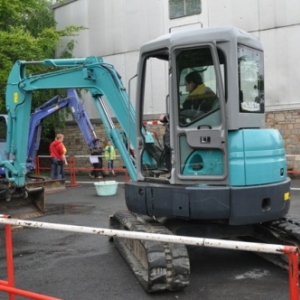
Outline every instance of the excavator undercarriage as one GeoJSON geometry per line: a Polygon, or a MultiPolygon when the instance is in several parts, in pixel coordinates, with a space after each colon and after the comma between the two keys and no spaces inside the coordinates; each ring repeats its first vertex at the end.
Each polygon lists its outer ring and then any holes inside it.
{"type": "MultiPolygon", "coordinates": [[[[277,221],[259,224],[235,226],[223,223],[219,221],[213,222],[203,222],[189,221],[174,219],[167,219],[155,220],[147,216],[140,215],[126,211],[119,211],[109,218],[110,228],[150,233],[169,234],[175,234],[185,236],[240,240],[254,242],[300,246],[300,219],[293,219],[289,215],[277,221]]],[[[147,292],[154,292],[166,290],[174,291],[183,289],[189,284],[190,272],[190,266],[188,252],[188,248],[184,245],[161,243],[152,241],[134,240],[114,237],[113,240],[118,250],[131,269],[140,283],[147,292]]],[[[287,257],[273,254],[259,253],[260,256],[284,269],[288,269],[288,264],[287,257]]]]}

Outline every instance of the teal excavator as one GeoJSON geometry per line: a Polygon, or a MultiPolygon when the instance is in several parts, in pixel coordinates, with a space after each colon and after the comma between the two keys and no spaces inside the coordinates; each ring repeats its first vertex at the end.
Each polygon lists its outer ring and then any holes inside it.
{"type": "MultiPolygon", "coordinates": [[[[299,224],[287,216],[290,205],[290,180],[287,175],[287,166],[283,138],[278,130],[265,128],[264,59],[262,44],[257,37],[234,27],[218,27],[170,33],[149,42],[141,47],[137,73],[136,105],[134,109],[118,74],[112,65],[105,63],[102,58],[94,57],[71,59],[48,59],[41,61],[17,61],[9,76],[6,93],[6,106],[8,114],[7,157],[1,157],[0,165],[7,169],[6,180],[17,188],[26,190],[25,174],[26,166],[26,151],[32,94],[36,90],[50,89],[81,88],[87,89],[109,136],[117,147],[132,180],[125,184],[125,199],[128,210],[117,212],[109,219],[111,228],[134,231],[206,237],[233,238],[285,243],[299,244],[300,229],[299,224]],[[145,125],[147,114],[161,106],[167,118],[170,135],[170,168],[166,171],[163,161],[167,156],[165,151],[156,153],[145,125]],[[203,101],[212,101],[204,111],[201,105],[192,105],[187,110],[185,101],[193,99],[186,91],[187,75],[195,71],[202,79],[202,89],[211,91],[209,96],[202,92],[203,101]],[[106,113],[105,102],[109,105],[128,139],[127,144],[119,138],[119,134],[106,113]],[[29,63],[55,67],[55,71],[36,75],[26,74],[26,67],[29,63]],[[128,145],[132,145],[135,151],[135,161],[130,158],[128,145]]],[[[126,239],[114,237],[115,245],[147,292],[183,289],[190,283],[190,266],[187,248],[183,245],[126,239]]],[[[287,263],[280,259],[276,261],[272,258],[268,258],[283,267],[287,263]]]]}

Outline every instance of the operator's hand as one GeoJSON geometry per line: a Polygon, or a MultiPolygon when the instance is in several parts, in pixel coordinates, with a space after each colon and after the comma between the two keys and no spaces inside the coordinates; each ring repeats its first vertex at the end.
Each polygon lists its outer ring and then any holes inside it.
{"type": "Polygon", "coordinates": [[[67,167],[68,163],[67,160],[65,160],[65,164],[67,167]]]}
{"type": "Polygon", "coordinates": [[[159,121],[163,123],[167,123],[168,121],[168,119],[166,115],[164,114],[162,114],[161,116],[160,114],[159,121]]]}

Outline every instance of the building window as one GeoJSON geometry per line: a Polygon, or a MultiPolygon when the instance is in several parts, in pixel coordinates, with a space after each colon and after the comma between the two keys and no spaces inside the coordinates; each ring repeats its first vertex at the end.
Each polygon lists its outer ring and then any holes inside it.
{"type": "Polygon", "coordinates": [[[201,12],[201,0],[169,0],[169,13],[170,19],[173,19],[191,15],[200,14],[201,12]]]}

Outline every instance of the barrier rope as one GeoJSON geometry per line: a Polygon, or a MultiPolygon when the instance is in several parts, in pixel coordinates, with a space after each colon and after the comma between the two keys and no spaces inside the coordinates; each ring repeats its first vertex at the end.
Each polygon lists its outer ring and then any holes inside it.
{"type": "MultiPolygon", "coordinates": [[[[171,235],[121,230],[110,229],[61,224],[43,222],[39,222],[14,219],[10,219],[0,214],[0,224],[14,225],[44,229],[48,229],[73,232],[94,234],[98,236],[103,235],[112,237],[116,237],[164,242],[200,246],[205,247],[227,249],[245,251],[250,251],[276,254],[280,255],[284,254],[288,256],[289,264],[289,288],[290,300],[299,300],[299,291],[298,266],[299,262],[298,253],[298,249],[296,246],[292,246],[269,244],[248,242],[213,239],[206,238],[171,235]]],[[[10,243],[8,252],[10,257],[7,262],[12,266],[11,230],[6,231],[7,242],[10,243]]],[[[14,281],[13,276],[13,271],[11,271],[9,281],[10,285],[14,281]]],[[[5,286],[0,283],[0,290],[6,291],[5,286]]],[[[36,299],[53,300],[57,298],[33,298],[36,299]]]]}

